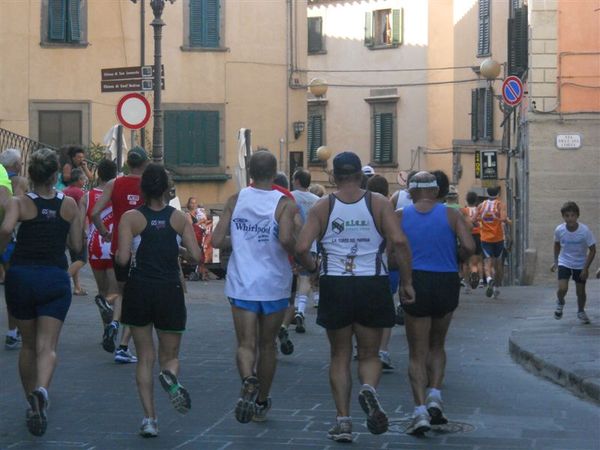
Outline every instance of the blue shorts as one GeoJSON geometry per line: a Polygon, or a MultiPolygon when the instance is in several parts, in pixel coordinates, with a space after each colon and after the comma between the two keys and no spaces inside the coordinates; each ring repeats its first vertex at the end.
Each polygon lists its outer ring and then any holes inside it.
{"type": "Polygon", "coordinates": [[[571,277],[576,283],[585,284],[587,280],[581,280],[580,277],[582,269],[572,269],[565,266],[559,265],[558,268],[558,280],[564,279],[569,280],[571,277]]]}
{"type": "Polygon", "coordinates": [[[399,271],[397,270],[390,270],[388,274],[391,293],[392,293],[393,296],[398,291],[400,279],[399,271]]]}
{"type": "Polygon", "coordinates": [[[5,252],[2,254],[1,259],[2,264],[8,264],[13,253],[16,245],[16,242],[9,242],[6,247],[5,252]]]}
{"type": "Polygon", "coordinates": [[[5,282],[5,296],[8,310],[13,317],[18,320],[32,320],[42,316],[49,316],[64,321],[71,303],[71,293],[70,278],[65,270],[55,266],[23,265],[13,265],[7,270],[5,282]]]}
{"type": "Polygon", "coordinates": [[[484,258],[491,258],[489,257],[499,258],[502,256],[504,249],[504,241],[494,242],[486,242],[482,241],[481,246],[484,258]]]}
{"type": "Polygon", "coordinates": [[[270,301],[249,301],[229,298],[230,305],[232,306],[252,312],[258,315],[267,315],[275,313],[285,309],[289,306],[290,299],[288,298],[270,301]]]}

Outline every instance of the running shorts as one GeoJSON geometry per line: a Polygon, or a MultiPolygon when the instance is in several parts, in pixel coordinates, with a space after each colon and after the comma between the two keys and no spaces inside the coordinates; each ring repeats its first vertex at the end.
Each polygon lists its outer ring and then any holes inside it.
{"type": "Polygon", "coordinates": [[[411,316],[420,317],[429,317],[440,318],[453,311],[457,308],[459,302],[460,284],[460,279],[458,273],[454,272],[433,272],[417,270],[413,270],[413,286],[416,298],[416,303],[410,304],[402,305],[405,312],[411,316]]]}
{"type": "Polygon", "coordinates": [[[481,238],[479,233],[475,234],[472,234],[473,239],[475,243],[475,250],[474,255],[478,255],[476,256],[482,255],[482,251],[481,238]]]}
{"type": "Polygon", "coordinates": [[[115,259],[115,255],[111,255],[111,259],[113,263],[113,266],[115,273],[116,280],[119,282],[124,283],[128,280],[131,264],[131,260],[124,266],[118,265],[115,259]]]}
{"type": "Polygon", "coordinates": [[[581,280],[580,277],[582,269],[572,269],[565,266],[559,265],[558,268],[558,280],[566,279],[567,280],[572,277],[573,281],[576,283],[585,284],[587,280],[581,280]]]}
{"type": "Polygon", "coordinates": [[[319,306],[317,316],[317,324],[329,330],[340,329],[356,323],[367,327],[380,328],[387,328],[395,326],[395,316],[394,305],[390,288],[388,276],[321,276],[319,288],[319,306]]]}
{"type": "Polygon", "coordinates": [[[142,327],[151,324],[158,330],[168,332],[181,333],[185,330],[187,315],[183,289],[180,281],[169,281],[129,278],[124,287],[122,309],[122,323],[134,327],[142,327]]]}
{"type": "Polygon", "coordinates": [[[499,258],[502,256],[504,249],[504,241],[494,242],[489,242],[481,241],[481,246],[484,258],[491,258],[489,257],[499,258]]]}
{"type": "Polygon", "coordinates": [[[251,301],[229,298],[230,305],[234,307],[252,312],[258,315],[267,315],[275,313],[288,308],[290,300],[287,298],[270,301],[251,301]]]}
{"type": "Polygon", "coordinates": [[[89,259],[89,262],[90,266],[93,270],[102,271],[113,269],[114,264],[113,263],[112,259],[89,259]]]}
{"type": "Polygon", "coordinates": [[[5,296],[8,310],[12,316],[18,320],[32,320],[42,316],[49,316],[64,322],[70,306],[72,296],[69,276],[65,270],[55,266],[27,265],[13,265],[7,271],[5,281],[5,296]]]}

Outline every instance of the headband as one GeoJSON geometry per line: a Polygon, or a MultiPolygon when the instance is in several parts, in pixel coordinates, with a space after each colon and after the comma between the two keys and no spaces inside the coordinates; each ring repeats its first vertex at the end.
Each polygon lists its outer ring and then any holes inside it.
{"type": "Polygon", "coordinates": [[[410,181],[409,184],[409,189],[430,188],[437,188],[438,186],[436,179],[431,181],[410,181]]]}

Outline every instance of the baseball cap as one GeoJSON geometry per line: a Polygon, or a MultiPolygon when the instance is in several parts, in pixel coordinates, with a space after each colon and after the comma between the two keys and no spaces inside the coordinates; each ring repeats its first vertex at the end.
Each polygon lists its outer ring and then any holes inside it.
{"type": "Polygon", "coordinates": [[[369,177],[375,175],[375,172],[373,168],[369,165],[364,165],[366,166],[363,166],[361,170],[362,170],[363,174],[369,177]]]}
{"type": "Polygon", "coordinates": [[[361,167],[362,165],[359,157],[355,153],[346,151],[336,155],[333,161],[333,170],[335,175],[347,175],[356,173],[361,171],[361,167]]]}
{"type": "Polygon", "coordinates": [[[148,160],[148,156],[146,151],[141,147],[140,146],[136,146],[130,149],[127,155],[127,160],[133,162],[140,163],[145,161],[148,160]]]}
{"type": "Polygon", "coordinates": [[[447,195],[449,197],[455,197],[459,195],[457,190],[455,186],[454,185],[450,185],[449,187],[449,191],[447,195]]]}

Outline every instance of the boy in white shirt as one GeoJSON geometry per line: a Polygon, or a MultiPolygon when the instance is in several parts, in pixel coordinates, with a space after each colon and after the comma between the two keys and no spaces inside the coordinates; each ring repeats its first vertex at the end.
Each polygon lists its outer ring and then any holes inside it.
{"type": "Polygon", "coordinates": [[[565,222],[556,227],[554,234],[554,262],[551,268],[552,273],[558,270],[557,306],[554,315],[555,319],[561,319],[565,302],[565,297],[568,290],[568,282],[571,277],[575,282],[578,307],[577,317],[583,324],[589,324],[590,321],[585,311],[586,297],[585,284],[589,274],[589,268],[596,254],[596,241],[590,229],[584,223],[578,223],[580,212],[578,205],[570,201],[565,203],[561,209],[561,213],[565,222]]]}

